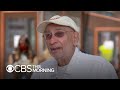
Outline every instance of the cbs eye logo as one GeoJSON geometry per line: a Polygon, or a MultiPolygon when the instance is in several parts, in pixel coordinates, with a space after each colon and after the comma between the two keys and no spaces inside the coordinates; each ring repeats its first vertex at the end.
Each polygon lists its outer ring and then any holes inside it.
{"type": "Polygon", "coordinates": [[[12,65],[8,65],[6,68],[7,72],[12,73],[14,70],[14,66],[12,65]]]}

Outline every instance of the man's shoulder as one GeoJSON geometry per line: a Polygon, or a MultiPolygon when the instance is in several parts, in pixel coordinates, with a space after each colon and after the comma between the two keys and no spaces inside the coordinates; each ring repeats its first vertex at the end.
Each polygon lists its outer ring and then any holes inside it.
{"type": "Polygon", "coordinates": [[[78,61],[82,63],[83,61],[83,65],[84,64],[88,66],[91,66],[92,64],[92,68],[94,66],[98,67],[102,67],[104,65],[107,67],[111,67],[112,66],[111,63],[110,64],[107,60],[100,56],[94,55],[83,53],[79,56],[78,55],[77,61],[78,63],[78,61]]]}
{"type": "Polygon", "coordinates": [[[80,57],[84,60],[88,60],[91,61],[89,60],[94,61],[99,61],[106,62],[106,61],[103,57],[95,55],[85,53],[81,52],[81,54],[80,52],[78,57],[80,57]]]}
{"type": "Polygon", "coordinates": [[[31,79],[51,79],[56,77],[54,77],[55,75],[57,63],[55,59],[53,58],[49,58],[51,59],[46,60],[43,62],[39,64],[43,70],[46,69],[46,70],[50,69],[51,71],[51,68],[55,70],[54,72],[34,72],[31,77],[31,79]]]}
{"type": "Polygon", "coordinates": [[[57,61],[53,58],[50,58],[50,59],[43,61],[45,62],[43,62],[39,64],[43,67],[49,67],[57,65],[57,61]]]}
{"type": "MultiPolygon", "coordinates": [[[[83,74],[81,77],[84,78],[117,78],[117,76],[115,72],[115,70],[113,66],[113,65],[103,58],[104,57],[88,54],[84,53],[80,53],[78,57],[78,53],[77,55],[76,58],[77,56],[76,61],[75,59],[77,65],[73,67],[76,68],[74,69],[78,68],[80,72],[77,71],[77,73],[83,74]],[[84,74],[85,72],[87,74],[84,74]]],[[[76,70],[71,70],[74,71],[76,70]]],[[[78,75],[80,74],[76,74],[78,75]]]]}
{"type": "Polygon", "coordinates": [[[93,63],[97,62],[95,63],[100,62],[102,61],[103,62],[107,61],[100,56],[90,54],[82,52],[78,49],[76,48],[73,58],[74,59],[76,60],[73,60],[77,62],[80,63],[78,62],[88,63],[95,62],[93,63]]]}

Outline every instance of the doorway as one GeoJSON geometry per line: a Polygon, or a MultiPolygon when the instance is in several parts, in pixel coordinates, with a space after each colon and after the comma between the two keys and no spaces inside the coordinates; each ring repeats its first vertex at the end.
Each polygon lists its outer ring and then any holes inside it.
{"type": "Polygon", "coordinates": [[[96,27],[94,33],[94,54],[97,55],[101,56],[107,60],[112,64],[113,64],[113,65],[116,70],[116,71],[120,71],[120,58],[118,57],[120,53],[120,27],[96,27]]]}
{"type": "Polygon", "coordinates": [[[27,11],[29,12],[25,11],[14,11],[8,12],[6,11],[2,13],[2,18],[1,16],[2,20],[1,22],[2,24],[2,29],[1,33],[2,31],[2,40],[3,42],[1,43],[3,47],[1,49],[0,53],[4,53],[1,56],[1,66],[2,64],[1,70],[2,70],[1,74],[1,78],[3,78],[8,79],[13,77],[5,71],[7,70],[5,69],[7,64],[9,53],[10,55],[16,46],[17,48],[18,41],[20,36],[24,34],[27,34],[29,38],[31,46],[33,51],[36,51],[37,49],[36,45],[37,43],[36,38],[36,34],[37,18],[37,12],[27,11]]]}

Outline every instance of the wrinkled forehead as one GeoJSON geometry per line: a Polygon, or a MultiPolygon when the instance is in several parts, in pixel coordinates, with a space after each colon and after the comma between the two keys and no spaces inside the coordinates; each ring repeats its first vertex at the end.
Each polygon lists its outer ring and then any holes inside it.
{"type": "Polygon", "coordinates": [[[54,29],[55,30],[63,30],[64,31],[69,30],[73,30],[73,29],[67,26],[60,25],[51,23],[47,25],[45,31],[45,32],[50,31],[54,29]]]}

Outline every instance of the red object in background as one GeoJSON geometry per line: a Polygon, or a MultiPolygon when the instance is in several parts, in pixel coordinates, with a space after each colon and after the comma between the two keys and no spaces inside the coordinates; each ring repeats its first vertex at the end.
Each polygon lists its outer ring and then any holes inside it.
{"type": "Polygon", "coordinates": [[[24,52],[28,51],[28,46],[26,44],[22,43],[19,45],[19,47],[21,52],[24,52]]]}

